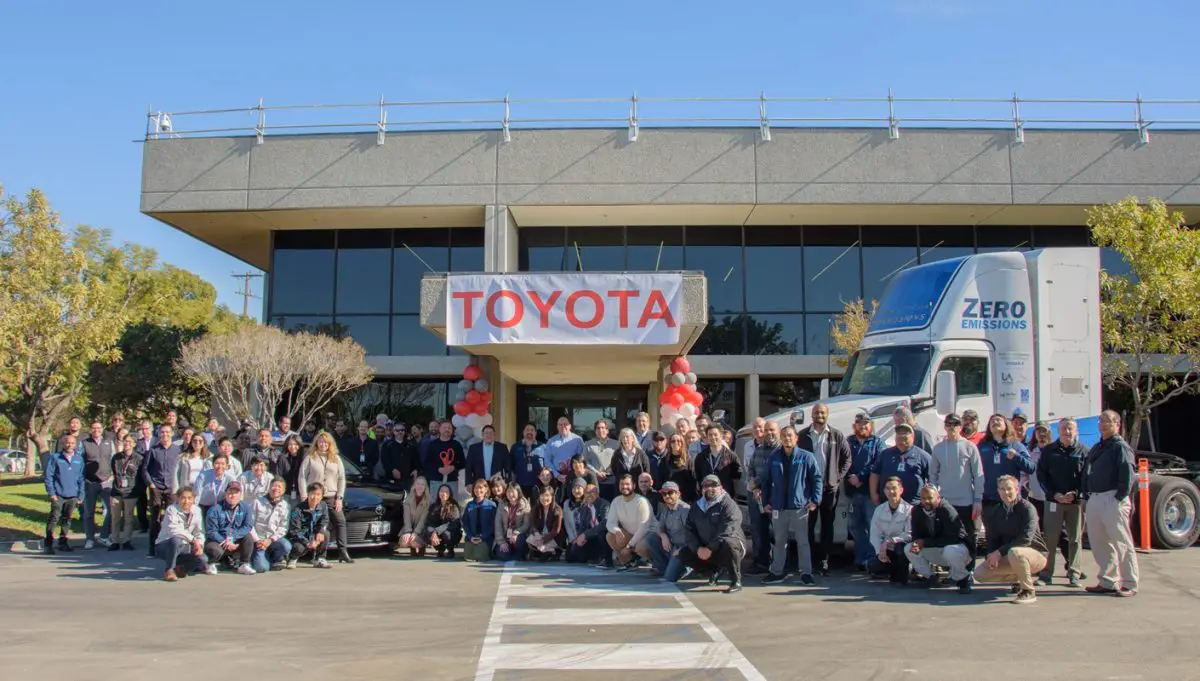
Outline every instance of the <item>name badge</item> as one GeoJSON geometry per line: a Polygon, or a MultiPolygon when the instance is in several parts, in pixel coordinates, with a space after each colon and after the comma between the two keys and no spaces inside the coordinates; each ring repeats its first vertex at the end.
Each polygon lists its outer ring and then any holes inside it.
{"type": "Polygon", "coordinates": [[[360,454],[359,458],[360,464],[365,464],[365,454],[361,453],[360,454]]]}
{"type": "Polygon", "coordinates": [[[994,464],[998,466],[1001,462],[1001,454],[997,451],[994,456],[994,464]]]}
{"type": "Polygon", "coordinates": [[[1057,509],[1057,504],[1054,502],[1049,502],[1048,505],[1048,511],[1051,512],[1055,512],[1057,509]]]}
{"type": "Polygon", "coordinates": [[[905,470],[905,464],[902,460],[897,462],[897,472],[904,472],[905,470]]]}
{"type": "Polygon", "coordinates": [[[778,520],[779,518],[779,511],[777,510],[773,510],[772,513],[772,519],[774,520],[778,520]]]}
{"type": "Polygon", "coordinates": [[[533,471],[533,466],[532,462],[527,462],[526,465],[526,471],[532,473],[533,471]]]}

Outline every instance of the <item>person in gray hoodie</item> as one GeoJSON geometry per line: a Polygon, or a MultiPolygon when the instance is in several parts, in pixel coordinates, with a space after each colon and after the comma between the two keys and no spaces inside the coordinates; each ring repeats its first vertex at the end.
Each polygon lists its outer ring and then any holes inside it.
{"type": "Polygon", "coordinates": [[[638,553],[651,562],[655,571],[667,582],[676,582],[691,570],[685,567],[679,554],[682,547],[687,544],[686,522],[691,506],[681,499],[681,490],[677,483],[669,481],[664,483],[660,491],[662,502],[659,506],[655,526],[652,532],[647,533],[642,545],[638,547],[638,553]]]}
{"type": "Polygon", "coordinates": [[[935,445],[931,454],[930,481],[939,487],[943,499],[953,506],[966,531],[965,544],[970,554],[969,571],[974,571],[977,551],[977,521],[981,515],[985,481],[983,464],[977,446],[962,435],[962,419],[952,412],[944,418],[946,439],[935,445]]]}

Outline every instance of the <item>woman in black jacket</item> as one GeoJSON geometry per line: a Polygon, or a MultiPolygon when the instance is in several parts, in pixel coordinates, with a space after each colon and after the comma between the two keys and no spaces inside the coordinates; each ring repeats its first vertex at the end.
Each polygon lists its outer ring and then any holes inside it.
{"type": "Polygon", "coordinates": [[[663,469],[665,480],[656,480],[655,484],[660,488],[665,481],[675,482],[679,486],[681,500],[689,504],[695,503],[698,496],[698,482],[696,478],[691,458],[682,438],[677,434],[673,434],[670,440],[670,451],[663,469]]]}
{"type": "Polygon", "coordinates": [[[299,472],[304,460],[304,445],[299,435],[290,435],[285,441],[283,447],[283,453],[273,461],[269,462],[273,475],[284,480],[287,485],[287,495],[294,501],[305,496],[307,491],[297,489],[299,472]]]}
{"type": "Polygon", "coordinates": [[[640,446],[632,429],[626,428],[621,430],[618,441],[619,445],[611,460],[612,474],[613,479],[619,480],[625,475],[630,475],[635,482],[644,471],[653,474],[648,457],[640,446]]]}
{"type": "Polygon", "coordinates": [[[439,558],[446,557],[450,559],[455,559],[455,548],[462,539],[461,509],[453,497],[451,488],[444,484],[438,490],[436,501],[431,505],[425,531],[426,543],[436,549],[439,558]]]}
{"type": "Polygon", "coordinates": [[[564,516],[563,509],[555,501],[553,488],[547,487],[542,489],[538,498],[533,506],[527,539],[528,555],[530,560],[546,561],[559,559],[563,551],[563,524],[564,516]]]}

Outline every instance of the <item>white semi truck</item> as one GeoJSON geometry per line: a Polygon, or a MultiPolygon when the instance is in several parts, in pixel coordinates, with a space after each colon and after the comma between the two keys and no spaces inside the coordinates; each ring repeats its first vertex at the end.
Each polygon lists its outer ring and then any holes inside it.
{"type": "MultiPolygon", "coordinates": [[[[1034,421],[1048,421],[1057,436],[1057,420],[1068,415],[1079,420],[1080,438],[1088,446],[1099,440],[1098,423],[1102,394],[1098,248],[1058,248],[1032,251],[979,254],[917,266],[898,273],[888,285],[863,341],[851,358],[837,394],[826,398],[830,424],[850,437],[855,414],[866,412],[874,421],[875,433],[890,444],[893,439],[892,413],[900,404],[911,407],[919,426],[939,440],[944,439],[942,420],[947,413],[975,409],[984,427],[991,413],[1009,415],[1018,407],[1034,421]]],[[[1152,541],[1159,549],[1191,546],[1200,535],[1200,492],[1190,478],[1185,460],[1167,455],[1138,453],[1151,460],[1150,497],[1152,541]]],[[[799,428],[811,422],[811,402],[764,417],[783,426],[795,419],[799,428]]],[[[835,527],[835,543],[848,539],[848,505],[844,494],[835,527]]],[[[748,426],[737,433],[739,445],[752,435],[748,426]]]]}

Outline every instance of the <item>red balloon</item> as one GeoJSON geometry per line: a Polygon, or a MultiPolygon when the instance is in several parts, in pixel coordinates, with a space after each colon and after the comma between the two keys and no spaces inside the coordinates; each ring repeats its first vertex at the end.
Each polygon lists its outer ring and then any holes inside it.
{"type": "Polygon", "coordinates": [[[686,401],[684,394],[677,391],[672,391],[668,397],[668,404],[677,409],[681,408],[686,401]]]}
{"type": "Polygon", "coordinates": [[[464,371],[463,375],[466,380],[475,381],[480,379],[483,377],[483,373],[479,366],[475,365],[469,365],[464,371]]]}
{"type": "Polygon", "coordinates": [[[466,393],[465,397],[465,401],[472,405],[479,404],[481,396],[479,392],[475,390],[471,390],[466,393]]]}
{"type": "Polygon", "coordinates": [[[689,403],[698,408],[703,404],[703,396],[699,391],[692,389],[685,396],[686,403],[689,403]]]}
{"type": "Polygon", "coordinates": [[[489,405],[483,402],[474,405],[474,413],[481,416],[488,414],[489,405]]]}
{"type": "Polygon", "coordinates": [[[465,401],[459,401],[454,406],[454,410],[457,415],[465,417],[470,414],[472,410],[472,406],[465,401]]]}
{"type": "Polygon", "coordinates": [[[489,404],[493,400],[493,395],[491,391],[487,392],[479,392],[480,399],[480,403],[489,404]]]}
{"type": "Polygon", "coordinates": [[[681,373],[685,375],[691,371],[690,362],[684,357],[679,357],[671,362],[670,367],[671,373],[681,373]]]}

